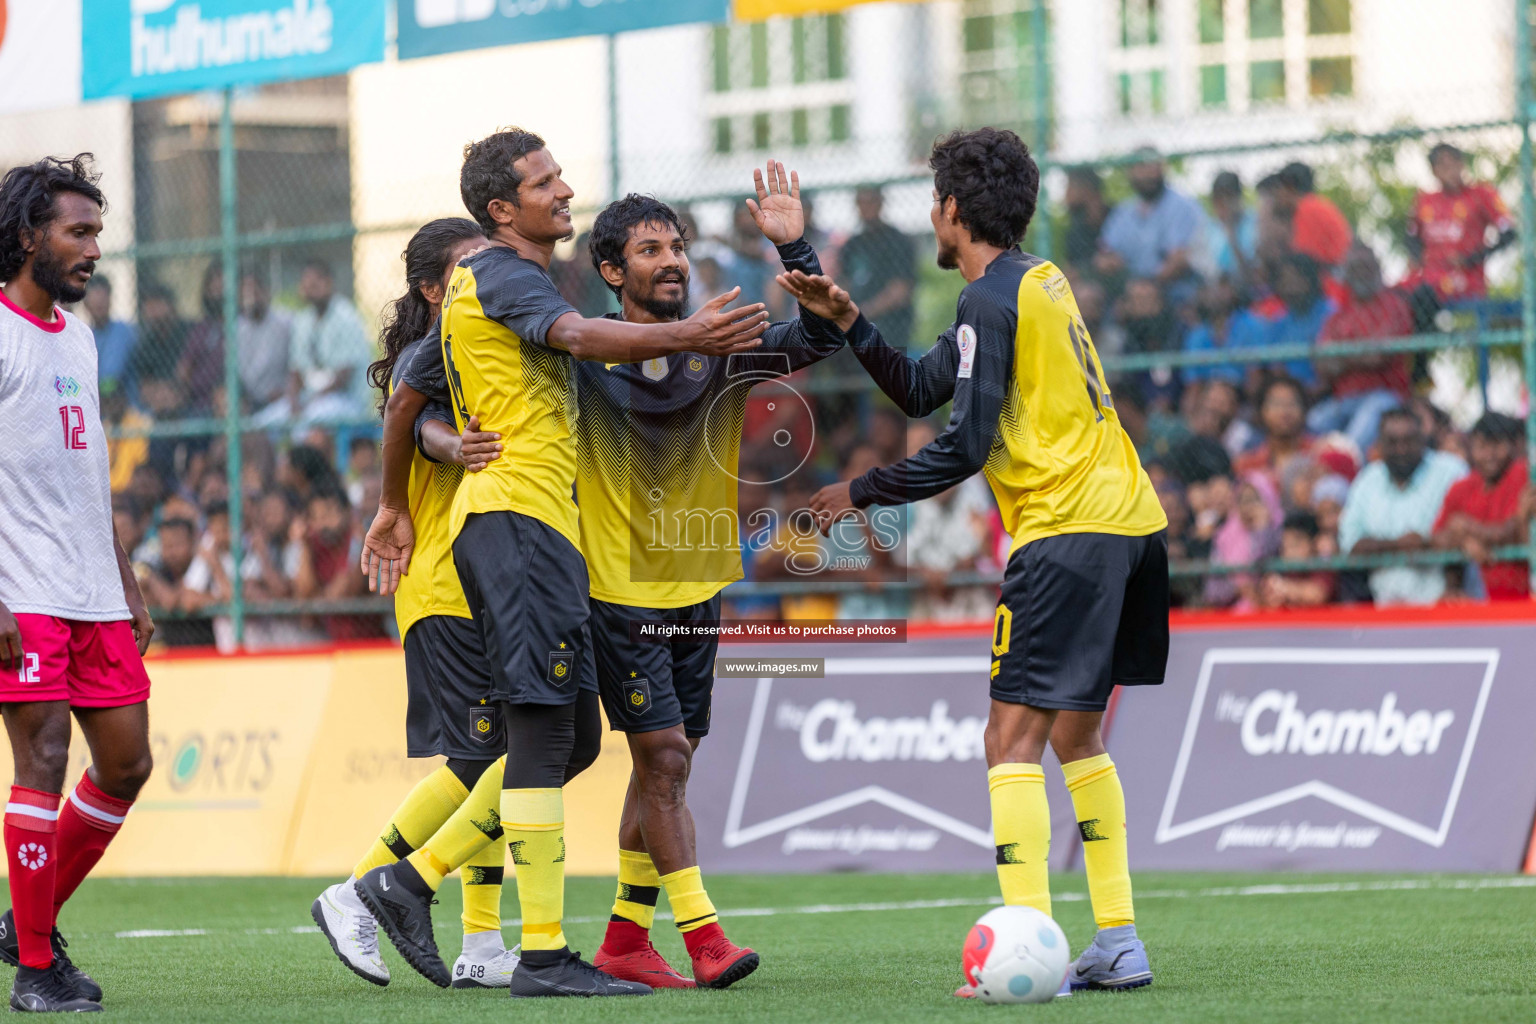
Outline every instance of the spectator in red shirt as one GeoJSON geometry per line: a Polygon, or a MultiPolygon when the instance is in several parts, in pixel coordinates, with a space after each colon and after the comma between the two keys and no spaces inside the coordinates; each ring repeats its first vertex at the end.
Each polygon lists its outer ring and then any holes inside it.
{"type": "MultiPolygon", "coordinates": [[[[1383,353],[1317,360],[1320,375],[1329,380],[1329,397],[1315,406],[1307,423],[1314,433],[1323,434],[1343,430],[1365,456],[1376,440],[1380,417],[1386,410],[1406,404],[1411,396],[1410,355],[1383,353]]],[[[1395,291],[1385,287],[1379,263],[1372,250],[1362,243],[1351,247],[1342,271],[1354,301],[1332,314],[1324,324],[1318,339],[1321,345],[1406,337],[1415,333],[1411,306],[1395,291]]]]}
{"type": "Polygon", "coordinates": [[[1347,219],[1333,202],[1315,192],[1313,172],[1307,164],[1296,162],[1285,166],[1277,175],[1278,185],[1273,194],[1277,212],[1289,218],[1291,225],[1291,250],[1308,255],[1326,268],[1333,268],[1341,264],[1354,237],[1347,219]]]}
{"type": "Polygon", "coordinates": [[[1433,288],[1443,301],[1484,297],[1488,290],[1483,266],[1489,256],[1510,244],[1516,236],[1515,225],[1501,197],[1491,184],[1465,180],[1465,155],[1453,145],[1441,143],[1432,148],[1429,158],[1432,171],[1442,188],[1439,192],[1419,192],[1408,225],[1408,247],[1416,263],[1415,276],[1433,288]]]}
{"type": "Polygon", "coordinates": [[[1482,568],[1483,580],[1490,601],[1527,600],[1530,596],[1530,571],[1525,562],[1490,563],[1491,551],[1500,546],[1525,543],[1528,529],[1523,507],[1529,480],[1528,464],[1517,456],[1524,439],[1523,425],[1515,418],[1496,413],[1487,413],[1473,427],[1470,438],[1470,458],[1474,471],[1449,488],[1433,532],[1436,546],[1446,550],[1459,550],[1482,568]]]}
{"type": "MultiPolygon", "coordinates": [[[[300,541],[298,566],[294,582],[294,596],[302,600],[340,600],[363,596],[367,583],[355,569],[360,548],[353,526],[348,497],[339,487],[315,491],[309,499],[305,516],[295,521],[293,538],[300,541]]],[[[327,615],[324,628],[333,640],[346,640],[378,635],[376,624],[354,617],[327,615]]]]}

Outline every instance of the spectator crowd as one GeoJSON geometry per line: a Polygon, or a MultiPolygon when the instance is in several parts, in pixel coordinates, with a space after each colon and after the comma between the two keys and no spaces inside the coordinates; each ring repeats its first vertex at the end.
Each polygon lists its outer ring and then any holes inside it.
{"type": "MultiPolygon", "coordinates": [[[[1177,564],[1210,564],[1212,572],[1176,575],[1176,605],[1253,610],[1356,601],[1426,604],[1444,600],[1529,600],[1528,566],[1495,557],[1500,547],[1524,543],[1533,508],[1521,421],[1489,412],[1465,435],[1429,400],[1424,358],[1371,345],[1433,330],[1442,310],[1475,311],[1488,300],[1485,260],[1514,239],[1513,222],[1492,185],[1469,180],[1464,154],[1443,143],[1429,154],[1436,187],[1416,196],[1405,232],[1410,260],[1403,279],[1388,284],[1379,257],[1298,162],[1247,187],[1233,171],[1216,174],[1204,202],[1174,187],[1157,153],[1143,150],[1127,170],[1130,196],[1112,203],[1105,179],[1086,166],[1069,171],[1056,250],[1101,357],[1207,352],[1214,359],[1272,345],[1350,345],[1337,356],[1147,368],[1112,377],[1116,409],[1138,447],[1169,518],[1170,551],[1177,564]],[[1326,572],[1294,564],[1337,555],[1382,557],[1367,570],[1326,572]]],[[[203,274],[195,319],[182,318],[173,291],[141,276],[136,322],[115,319],[108,276],[94,277],[81,310],[97,334],[104,418],[111,431],[115,523],[171,644],[233,644],[224,609],[238,586],[248,604],[247,646],[289,646],[385,635],[386,616],[342,605],[294,605],[366,596],[356,557],[380,488],[375,399],[365,378],[376,345],[327,264],[304,266],[294,313],[276,308],[264,276],[246,271],[237,285],[240,411],[257,427],[242,439],[240,496],[230,495],[225,440],[208,432],[143,434],[158,423],[226,415],[223,273],[216,262],[203,274]],[[230,503],[242,502],[241,564],[232,557],[230,503]]],[[[757,394],[749,401],[742,444],[741,535],[747,580],[790,584],[779,597],[728,590],[728,613],[741,617],[989,619],[1009,543],[983,479],[903,510],[877,510],[820,538],[800,511],[818,485],[898,460],[931,440],[944,423],[908,422],[876,395],[847,351],[796,375],[801,404],[757,394]]],[[[808,234],[824,263],[896,346],[928,346],[917,334],[922,243],[890,223],[880,188],[856,191],[857,227],[847,234],[823,231],[806,196],[808,234]]],[[[689,215],[694,299],[742,285],[742,302],[766,301],[777,316],[793,316],[792,303],[772,284],[778,258],[742,206],[722,234],[702,237],[689,215]]],[[[568,300],[589,316],[608,311],[612,299],[585,259],[585,240],[551,271],[568,300]]]]}

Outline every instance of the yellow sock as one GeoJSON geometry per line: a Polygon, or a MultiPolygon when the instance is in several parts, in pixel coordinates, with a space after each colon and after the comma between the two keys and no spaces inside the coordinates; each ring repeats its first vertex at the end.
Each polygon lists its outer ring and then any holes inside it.
{"type": "Polygon", "coordinates": [[[461,883],[463,890],[463,903],[462,922],[465,935],[493,931],[500,933],[501,927],[500,902],[505,869],[506,849],[498,842],[490,842],[483,850],[472,857],[461,869],[461,883]]]}
{"type": "Polygon", "coordinates": [[[489,845],[496,843],[503,837],[500,816],[501,788],[505,757],[485,771],[456,811],[415,851],[405,858],[435,892],[446,876],[466,864],[489,845]]]}
{"type": "Polygon", "coordinates": [[[417,784],[393,814],[387,827],[354,869],[354,877],[361,878],[371,869],[394,863],[405,858],[435,833],[465,800],[469,792],[459,780],[446,766],[442,766],[417,784]]]}
{"type": "Polygon", "coordinates": [[[655,911],[661,880],[656,868],[648,853],[621,850],[619,854],[619,867],[616,899],[612,909],[612,915],[631,921],[648,930],[653,926],[655,911]]]}
{"type": "Polygon", "coordinates": [[[704,888],[699,867],[693,866],[660,877],[660,882],[666,891],[677,928],[681,933],[686,934],[718,921],[716,910],[704,888]]]}
{"type": "Polygon", "coordinates": [[[556,788],[503,790],[501,800],[501,818],[515,870],[522,922],[522,944],[524,951],[560,950],[568,945],[562,931],[565,851],[562,790],[556,788]]]}
{"type": "Polygon", "coordinates": [[[1051,910],[1048,876],[1048,859],[1050,840],[1050,818],[1042,768],[1039,764],[1007,763],[992,767],[988,773],[998,876],[1005,905],[1029,905],[1049,915],[1051,910]]]}
{"type": "Polygon", "coordinates": [[[1131,880],[1129,875],[1124,794],[1115,766],[1107,753],[1062,765],[1065,780],[1072,797],[1083,846],[1088,885],[1096,923],[1100,929],[1132,924],[1134,920],[1131,880]]]}

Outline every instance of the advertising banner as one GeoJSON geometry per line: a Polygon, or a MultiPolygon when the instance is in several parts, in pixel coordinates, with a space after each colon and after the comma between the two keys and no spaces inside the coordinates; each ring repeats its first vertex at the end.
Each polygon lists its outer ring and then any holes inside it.
{"type": "Polygon", "coordinates": [[[83,0],[83,91],[86,99],[114,95],[139,97],[288,79],[301,79],[342,73],[360,64],[384,59],[386,0],[83,0]]]}
{"type": "MultiPolygon", "coordinates": [[[[989,705],[987,636],[974,637],[884,645],[722,646],[721,656],[791,662],[798,657],[825,657],[823,678],[717,679],[710,736],[699,747],[689,787],[701,865],[715,872],[818,872],[850,869],[891,872],[989,870],[995,865],[983,735],[989,705]]],[[[1044,772],[1053,813],[1052,864],[1065,868],[1076,849],[1074,817],[1057,761],[1048,754],[1044,772]]]]}
{"type": "Polygon", "coordinates": [[[1420,626],[1357,629],[1271,629],[1177,633],[1164,687],[1123,690],[1109,745],[1126,789],[1132,864],[1145,869],[1504,872],[1520,870],[1536,806],[1536,745],[1531,742],[1536,702],[1530,667],[1536,660],[1536,629],[1531,626],[1420,626]]]}
{"type": "Polygon", "coordinates": [[[0,84],[0,114],[67,106],[80,102],[81,18],[80,0],[0,0],[0,84]]]}
{"type": "Polygon", "coordinates": [[[607,34],[697,22],[723,22],[729,17],[729,0],[550,0],[399,0],[398,52],[401,60],[462,50],[581,36],[607,34]]]}
{"type": "Polygon", "coordinates": [[[742,21],[760,20],[775,16],[796,16],[837,11],[871,2],[873,0],[734,0],[735,16],[742,21]]]}

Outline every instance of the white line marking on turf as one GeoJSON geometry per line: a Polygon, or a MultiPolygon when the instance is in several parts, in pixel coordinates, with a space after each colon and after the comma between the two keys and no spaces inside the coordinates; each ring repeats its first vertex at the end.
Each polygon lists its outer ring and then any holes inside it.
{"type": "MultiPolygon", "coordinates": [[[[1137,899],[1185,899],[1335,894],[1432,890],[1469,891],[1536,888],[1536,875],[1489,878],[1411,879],[1353,882],[1282,883],[1190,889],[1152,889],[1135,891],[1137,899]]],[[[1001,905],[1001,899],[996,896],[921,900],[747,908],[723,911],[721,917],[766,917],[846,913],[906,911],[1001,905]]],[[[116,938],[130,939],[205,936],[219,932],[207,929],[162,930],[145,929],[113,933],[116,938]]],[[[243,935],[318,934],[321,930],[313,925],[284,928],[244,929],[243,935]]],[[[1085,891],[1054,892],[1053,899],[1059,902],[1081,902],[1089,899],[1085,891]]],[[[565,924],[590,924],[607,922],[608,915],[566,917],[565,924]]],[[[519,919],[504,920],[503,928],[520,927],[519,919]]],[[[672,920],[672,914],[658,911],[657,920],[672,920]]]]}

